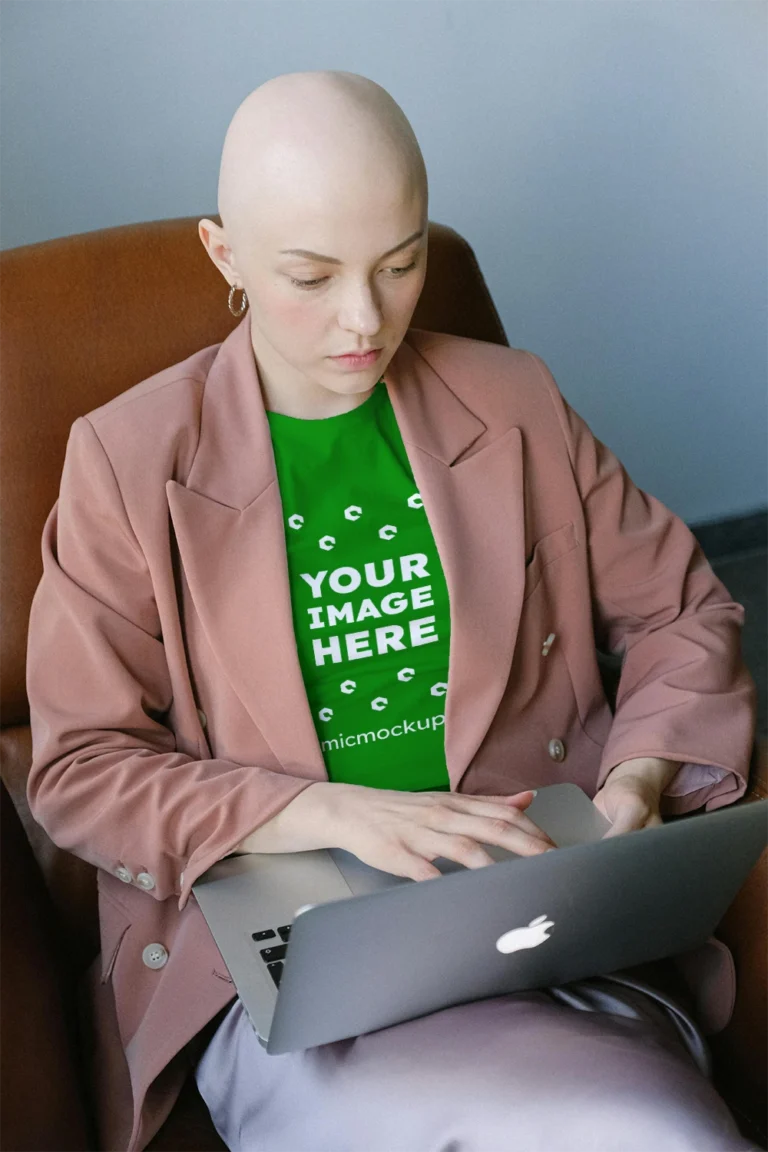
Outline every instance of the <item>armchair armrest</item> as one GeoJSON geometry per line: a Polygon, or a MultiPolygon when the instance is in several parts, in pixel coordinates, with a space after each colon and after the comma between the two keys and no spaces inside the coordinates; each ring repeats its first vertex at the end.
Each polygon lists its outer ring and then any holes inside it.
{"type": "MultiPolygon", "coordinates": [[[[762,1147],[766,1147],[768,1052],[768,849],[763,854],[716,930],[716,935],[732,952],[736,968],[737,992],[733,1015],[729,1024],[723,1031],[710,1038],[716,1085],[733,1111],[743,1131],[762,1147]]],[[[759,738],[754,750],[747,793],[739,803],[747,803],[768,797],[768,738],[759,738]]]]}
{"type": "Polygon", "coordinates": [[[67,1022],[55,950],[54,910],[18,815],[4,785],[0,783],[0,825],[2,930],[0,964],[2,988],[0,1091],[2,1099],[2,1149],[10,1152],[55,1149],[59,1152],[85,1152],[94,1146],[89,1138],[81,1088],[81,1079],[67,1022]]]}
{"type": "Polygon", "coordinates": [[[768,798],[768,737],[759,737],[755,744],[752,761],[750,768],[749,786],[747,796],[752,799],[761,799],[768,798]]]}

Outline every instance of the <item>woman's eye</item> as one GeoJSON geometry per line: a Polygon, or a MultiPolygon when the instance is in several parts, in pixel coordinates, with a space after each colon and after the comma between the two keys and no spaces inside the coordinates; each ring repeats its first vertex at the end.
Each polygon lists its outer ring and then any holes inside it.
{"type": "Polygon", "coordinates": [[[407,266],[398,268],[392,268],[388,270],[394,274],[396,278],[402,277],[406,273],[415,268],[417,263],[415,260],[407,266]]]}
{"type": "MultiPolygon", "coordinates": [[[[328,279],[327,276],[321,276],[316,280],[298,280],[292,275],[289,281],[298,288],[302,288],[307,291],[317,288],[328,279]]],[[[397,279],[409,272],[416,267],[416,260],[412,260],[412,262],[404,267],[400,268],[387,268],[387,271],[397,279]]]]}
{"type": "Polygon", "coordinates": [[[325,276],[320,276],[320,280],[295,280],[291,275],[290,282],[298,288],[316,288],[325,280],[325,276]]]}

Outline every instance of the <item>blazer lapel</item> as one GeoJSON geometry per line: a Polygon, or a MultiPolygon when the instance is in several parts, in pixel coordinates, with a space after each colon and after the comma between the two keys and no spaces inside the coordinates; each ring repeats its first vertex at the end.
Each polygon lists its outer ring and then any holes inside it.
{"type": "Polygon", "coordinates": [[[524,503],[521,432],[516,426],[489,442],[481,440],[487,426],[459,400],[443,380],[412,347],[403,342],[384,378],[442,563],[449,595],[451,626],[445,736],[446,761],[452,790],[457,790],[496,713],[507,685],[522,607],[525,568],[524,503]]]}
{"type": "Polygon", "coordinates": [[[282,508],[269,429],[250,340],[248,315],[223,343],[207,377],[202,406],[200,440],[186,483],[166,482],[167,497],[185,576],[206,636],[229,683],[287,773],[322,780],[329,779],[307,700],[294,635],[282,508]]]}
{"type": "MultiPolygon", "coordinates": [[[[248,315],[221,346],[205,383],[198,448],[186,482],[167,481],[167,497],[184,572],[207,639],[232,687],[287,773],[318,779],[328,778],[306,695],[294,637],[283,515],[269,429],[251,345],[248,315]]],[[[520,429],[512,428],[487,445],[481,439],[487,429],[408,343],[407,335],[383,376],[444,569],[449,594],[451,626],[445,740],[448,774],[455,791],[497,711],[508,678],[522,604],[524,569],[523,479],[520,429]]]]}

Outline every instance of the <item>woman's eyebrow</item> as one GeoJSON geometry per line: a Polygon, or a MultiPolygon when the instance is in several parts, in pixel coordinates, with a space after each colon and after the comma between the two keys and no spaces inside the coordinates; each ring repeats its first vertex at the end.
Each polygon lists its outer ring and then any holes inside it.
{"type": "MultiPolygon", "coordinates": [[[[280,254],[286,254],[299,256],[307,259],[334,264],[340,264],[343,262],[336,258],[319,254],[308,250],[300,249],[292,249],[290,250],[280,250],[280,254]]],[[[379,259],[384,259],[400,251],[405,248],[415,240],[423,237],[423,229],[408,237],[408,238],[392,249],[383,254],[379,259]]]]}

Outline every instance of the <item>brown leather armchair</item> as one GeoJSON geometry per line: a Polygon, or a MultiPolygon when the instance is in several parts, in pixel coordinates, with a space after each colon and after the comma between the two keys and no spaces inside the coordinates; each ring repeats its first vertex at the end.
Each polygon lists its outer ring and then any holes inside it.
{"type": "MultiPolygon", "coordinates": [[[[95,868],[55,847],[30,815],[24,791],[32,753],[25,685],[25,657],[29,607],[42,570],[40,542],[43,523],[57,496],[68,432],[75,419],[160,369],[224,338],[236,323],[227,311],[225,285],[198,241],[195,217],[97,231],[8,251],[0,256],[2,427],[0,482],[2,486],[1,654],[2,884],[2,1147],[6,1152],[95,1148],[76,992],[79,978],[98,952],[95,868]]],[[[735,955],[740,989],[730,1026],[711,1040],[718,1086],[747,1135],[765,1141],[766,1023],[766,853],[717,930],[735,955]]],[[[507,345],[507,338],[470,246],[448,226],[429,224],[429,272],[412,325],[507,345]]],[[[209,1151],[224,1147],[191,1080],[149,1149],[209,1151]]],[[[755,749],[749,797],[766,797],[766,743],[755,749]]]]}

